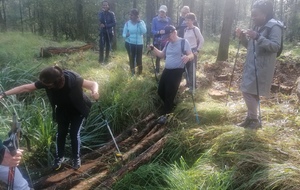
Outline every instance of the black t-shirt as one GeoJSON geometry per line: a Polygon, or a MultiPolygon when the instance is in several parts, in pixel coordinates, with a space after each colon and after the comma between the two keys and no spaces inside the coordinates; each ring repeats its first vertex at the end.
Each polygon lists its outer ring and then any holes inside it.
{"type": "Polygon", "coordinates": [[[83,82],[83,78],[78,74],[72,71],[64,70],[66,71],[63,71],[65,79],[65,83],[63,87],[59,89],[52,88],[50,89],[40,81],[36,81],[34,86],[38,89],[42,89],[43,88],[45,89],[50,102],[54,110],[55,106],[56,108],[55,112],[56,111],[67,111],[74,114],[79,113],[85,116],[87,116],[89,111],[90,106],[90,102],[89,100],[83,92],[82,87],[83,82]]]}

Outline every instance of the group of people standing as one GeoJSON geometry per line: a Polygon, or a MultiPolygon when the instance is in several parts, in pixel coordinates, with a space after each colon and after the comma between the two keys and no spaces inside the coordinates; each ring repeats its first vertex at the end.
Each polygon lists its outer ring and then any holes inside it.
{"type": "MultiPolygon", "coordinates": [[[[132,74],[135,74],[135,70],[137,67],[137,74],[141,74],[143,69],[142,62],[142,58],[144,43],[144,36],[147,32],[146,23],[140,19],[139,12],[137,9],[132,9],[129,13],[129,19],[124,25],[122,35],[125,41],[125,46],[129,59],[130,70],[132,74]]],[[[116,20],[113,12],[109,10],[109,5],[107,1],[102,1],[102,10],[99,14],[100,37],[99,46],[100,47],[99,60],[102,63],[108,61],[113,35],[113,28],[116,24],[116,20]],[[103,58],[104,52],[106,46],[105,54],[105,58],[103,58]]],[[[193,53],[197,54],[202,47],[204,42],[204,39],[197,24],[195,14],[191,13],[188,6],[184,6],[181,11],[181,14],[177,29],[180,38],[186,38],[192,45],[193,53]]],[[[157,49],[162,50],[168,40],[165,34],[165,27],[172,25],[172,21],[170,17],[167,16],[167,10],[168,10],[166,5],[161,5],[158,11],[158,15],[152,19],[151,27],[151,31],[153,38],[153,44],[157,49]]],[[[160,64],[160,57],[156,57],[155,66],[155,72],[159,73],[161,65],[160,64]]]]}
{"type": "MultiPolygon", "coordinates": [[[[155,69],[156,74],[160,72],[160,60],[165,57],[165,68],[159,81],[158,94],[164,102],[165,108],[164,114],[168,114],[174,106],[173,101],[177,92],[182,73],[186,72],[187,83],[186,86],[193,90],[197,87],[195,80],[198,54],[203,45],[204,40],[197,23],[195,14],[191,13],[188,6],[184,6],[181,10],[180,18],[177,27],[173,27],[171,18],[166,15],[168,10],[166,5],[161,5],[158,11],[158,15],[152,19],[151,30],[153,38],[153,45],[149,46],[156,56],[155,69]],[[184,39],[184,43],[179,43],[180,39],[184,39]]],[[[250,128],[259,128],[261,124],[258,112],[260,104],[259,97],[262,95],[267,96],[269,93],[276,63],[276,54],[279,50],[282,42],[282,32],[283,24],[274,19],[273,8],[272,2],[265,0],[256,0],[253,5],[251,16],[255,28],[246,30],[237,29],[236,33],[239,38],[241,44],[245,46],[248,51],[242,79],[241,88],[244,100],[248,109],[246,119],[239,126],[250,128]]],[[[147,31],[145,23],[139,17],[139,13],[137,9],[130,10],[130,20],[125,23],[122,36],[125,38],[125,46],[128,54],[131,72],[135,75],[135,68],[138,67],[138,74],[142,74],[142,62],[143,36],[147,31]]]]}
{"type": "MultiPolygon", "coordinates": [[[[91,93],[91,97],[96,100],[99,98],[97,82],[83,79],[80,75],[72,71],[64,70],[57,66],[51,66],[42,70],[39,76],[39,80],[33,83],[21,85],[0,93],[0,99],[10,95],[23,93],[41,89],[45,89],[53,110],[53,120],[57,122],[56,149],[54,164],[54,169],[59,169],[64,159],[64,150],[67,134],[70,133],[72,149],[72,165],[74,169],[78,169],[81,165],[80,154],[80,131],[84,121],[88,114],[92,104],[83,91],[83,88],[89,89],[91,93]]],[[[265,0],[258,0],[253,4],[251,16],[254,24],[253,29],[244,30],[237,28],[236,33],[240,41],[247,49],[247,54],[242,77],[241,89],[247,108],[247,116],[243,122],[237,125],[245,128],[256,129],[261,127],[261,119],[258,113],[260,96],[266,96],[269,94],[276,64],[276,56],[281,47],[283,27],[282,23],[274,19],[272,2],[265,0]]],[[[165,67],[162,73],[158,88],[158,93],[164,104],[163,116],[159,118],[159,122],[165,123],[167,114],[171,113],[174,107],[174,101],[184,70],[188,73],[194,72],[198,53],[203,45],[204,40],[199,29],[196,25],[196,18],[194,14],[189,12],[188,6],[183,7],[179,25],[175,27],[171,25],[171,19],[166,16],[167,10],[167,6],[163,5],[159,9],[159,14],[153,19],[152,24],[153,44],[147,47],[157,56],[156,65],[156,72],[159,72],[160,65],[159,62],[161,58],[165,58],[165,67]]],[[[138,66],[138,74],[142,74],[142,62],[143,36],[146,32],[146,26],[144,21],[140,20],[138,10],[132,9],[130,13],[130,20],[124,24],[123,36],[125,39],[125,46],[129,56],[131,73],[135,73],[134,68],[138,66]]],[[[99,13],[100,25],[100,48],[99,61],[107,61],[109,57],[113,28],[116,22],[113,12],[109,11],[109,6],[107,1],[103,1],[102,5],[103,11],[99,13]],[[104,47],[106,47],[106,53],[104,58],[104,47]]],[[[12,156],[6,147],[0,142],[0,180],[7,182],[7,176],[9,168],[18,166],[22,156],[22,150],[17,150],[16,155],[12,156]]],[[[15,176],[15,189],[29,189],[28,184],[17,168],[15,176]]],[[[187,81],[192,81],[196,78],[189,80],[187,81]]]]}

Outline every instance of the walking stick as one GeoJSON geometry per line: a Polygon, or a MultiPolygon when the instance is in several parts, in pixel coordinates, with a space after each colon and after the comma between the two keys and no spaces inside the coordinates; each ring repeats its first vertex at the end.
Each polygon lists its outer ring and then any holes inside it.
{"type": "MultiPolygon", "coordinates": [[[[197,124],[200,124],[200,121],[199,116],[197,112],[195,103],[194,98],[193,92],[190,94],[192,94],[192,98],[194,109],[194,111],[196,119],[197,124]]],[[[188,77],[189,74],[187,69],[185,66],[185,70],[187,77],[186,77],[189,83],[189,75],[188,77]]]]}
{"type": "Polygon", "coordinates": [[[230,80],[228,89],[227,96],[226,105],[228,104],[228,100],[230,91],[233,78],[235,69],[236,67],[237,60],[238,56],[241,43],[241,40],[239,40],[236,54],[235,59],[235,61],[233,66],[233,70],[232,71],[230,80]]]}
{"type": "Polygon", "coordinates": [[[105,25],[108,39],[109,43],[109,51],[113,50],[112,49],[111,45],[111,41],[108,30],[107,25],[106,18],[105,20],[105,25]]]}
{"type": "Polygon", "coordinates": [[[152,50],[150,50],[146,53],[148,54],[146,55],[151,54],[151,61],[153,66],[155,77],[157,84],[159,82],[157,74],[156,69],[154,62],[153,54],[152,50]]]}
{"type": "Polygon", "coordinates": [[[122,153],[121,153],[116,141],[113,134],[111,130],[108,122],[105,115],[104,114],[100,106],[100,103],[99,106],[100,113],[102,116],[110,134],[117,150],[117,153],[114,155],[118,158],[120,158],[123,162],[123,157],[122,153]]]}
{"type": "MultiPolygon", "coordinates": [[[[16,155],[17,150],[19,146],[19,142],[21,126],[21,123],[17,121],[17,117],[16,114],[13,114],[13,120],[11,128],[11,130],[9,133],[9,139],[7,139],[4,143],[10,152],[10,153],[12,156],[16,155]]],[[[9,170],[8,176],[8,180],[7,189],[9,190],[13,190],[14,188],[14,187],[15,167],[10,167],[9,170]]]]}
{"type": "Polygon", "coordinates": [[[256,86],[258,99],[258,103],[259,117],[259,121],[262,126],[261,118],[261,114],[260,103],[260,96],[259,92],[258,79],[257,68],[256,61],[257,63],[256,57],[257,59],[255,44],[255,40],[253,40],[253,46],[254,62],[255,73],[256,81],[256,86]]]}

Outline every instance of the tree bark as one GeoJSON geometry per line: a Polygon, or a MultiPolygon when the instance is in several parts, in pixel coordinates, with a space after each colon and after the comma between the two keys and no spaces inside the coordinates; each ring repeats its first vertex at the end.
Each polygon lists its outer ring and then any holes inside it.
{"type": "Polygon", "coordinates": [[[143,153],[141,155],[130,162],[115,173],[114,173],[108,177],[108,179],[101,183],[101,185],[96,188],[98,189],[104,189],[102,188],[110,189],[115,182],[123,177],[127,173],[136,169],[143,164],[144,164],[149,161],[160,151],[166,142],[167,137],[163,137],[157,142],[149,149],[143,153]]]}
{"type": "Polygon", "coordinates": [[[77,39],[85,41],[84,40],[84,31],[83,14],[83,4],[82,0],[76,0],[76,6],[77,22],[77,36],[76,34],[77,39]]]}
{"type": "Polygon", "coordinates": [[[147,31],[146,40],[146,44],[150,44],[151,38],[152,36],[151,32],[151,28],[152,20],[155,15],[155,4],[151,1],[147,0],[149,1],[146,1],[146,23],[147,31]]]}
{"type": "Polygon", "coordinates": [[[229,43],[230,41],[231,31],[234,19],[235,13],[235,0],[226,0],[224,10],[224,16],[221,34],[217,59],[217,61],[226,61],[228,57],[229,43]]]}

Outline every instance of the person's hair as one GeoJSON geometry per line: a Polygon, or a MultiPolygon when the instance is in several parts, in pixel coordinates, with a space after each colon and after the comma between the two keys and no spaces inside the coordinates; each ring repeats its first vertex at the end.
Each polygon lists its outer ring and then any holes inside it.
{"type": "Polygon", "coordinates": [[[189,6],[183,6],[181,10],[181,11],[186,10],[184,11],[190,12],[190,10],[189,6]]]}
{"type": "Polygon", "coordinates": [[[136,8],[132,8],[134,9],[131,9],[130,14],[131,14],[137,17],[139,16],[139,12],[136,8]]]}
{"type": "Polygon", "coordinates": [[[39,79],[43,84],[53,84],[56,88],[61,87],[65,80],[64,77],[63,71],[60,67],[56,66],[51,66],[44,69],[40,72],[39,79]]]}
{"type": "Polygon", "coordinates": [[[103,1],[102,2],[102,6],[103,4],[103,3],[107,3],[109,7],[109,2],[105,0],[103,1]]]}
{"type": "Polygon", "coordinates": [[[273,18],[274,17],[273,8],[273,3],[271,1],[265,0],[258,0],[256,1],[255,1],[252,8],[255,9],[259,9],[262,13],[266,15],[266,19],[269,20],[273,18]]]}
{"type": "Polygon", "coordinates": [[[185,17],[186,19],[190,19],[194,21],[196,20],[196,15],[193,13],[187,13],[185,17]]]}

